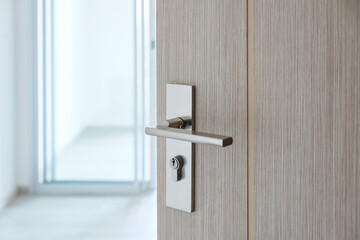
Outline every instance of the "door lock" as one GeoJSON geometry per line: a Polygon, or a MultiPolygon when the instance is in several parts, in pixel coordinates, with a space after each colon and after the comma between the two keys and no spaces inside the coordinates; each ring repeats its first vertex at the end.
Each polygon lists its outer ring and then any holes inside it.
{"type": "Polygon", "coordinates": [[[182,169],[184,162],[182,157],[180,156],[174,156],[170,161],[170,167],[172,168],[171,175],[173,181],[180,181],[182,178],[182,169]]]}

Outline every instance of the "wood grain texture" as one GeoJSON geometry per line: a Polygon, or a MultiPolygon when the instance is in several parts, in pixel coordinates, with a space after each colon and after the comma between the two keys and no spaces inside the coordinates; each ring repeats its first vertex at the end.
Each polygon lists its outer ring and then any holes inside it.
{"type": "Polygon", "coordinates": [[[247,44],[248,42],[247,51],[247,104],[248,102],[247,111],[248,116],[247,135],[247,191],[247,195],[248,199],[247,203],[248,215],[248,232],[248,240],[254,240],[255,238],[254,201],[255,192],[254,159],[254,0],[247,0],[247,44]]]}
{"type": "Polygon", "coordinates": [[[232,146],[224,148],[195,144],[195,212],[191,214],[165,207],[165,140],[158,138],[157,178],[158,198],[158,239],[170,240],[211,239],[247,239],[247,233],[247,84],[246,45],[246,0],[184,0],[180,1],[160,0],[157,3],[157,113],[158,122],[165,119],[165,91],[166,83],[176,83],[194,85],[196,93],[195,101],[196,130],[206,132],[232,136],[234,141],[232,146]]]}
{"type": "Polygon", "coordinates": [[[254,6],[254,50],[255,136],[255,239],[291,239],[343,239],[356,240],[360,238],[360,71],[360,2],[356,0],[291,0],[257,0],[254,6]]]}

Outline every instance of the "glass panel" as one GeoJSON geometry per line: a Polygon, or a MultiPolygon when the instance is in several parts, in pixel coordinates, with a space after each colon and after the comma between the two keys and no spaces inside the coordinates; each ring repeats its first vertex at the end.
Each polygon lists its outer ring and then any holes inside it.
{"type": "Polygon", "coordinates": [[[45,63],[46,69],[44,85],[46,99],[45,104],[46,158],[45,168],[47,181],[104,181],[131,182],[135,181],[136,165],[136,135],[139,120],[142,116],[136,108],[136,92],[143,86],[136,86],[136,31],[135,1],[131,0],[53,0],[47,1],[45,25],[46,33],[45,47],[47,51],[45,63]]]}

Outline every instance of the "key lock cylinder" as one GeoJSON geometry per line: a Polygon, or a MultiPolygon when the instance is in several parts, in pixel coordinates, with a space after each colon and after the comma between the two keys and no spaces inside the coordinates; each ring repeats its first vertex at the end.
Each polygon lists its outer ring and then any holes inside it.
{"type": "Polygon", "coordinates": [[[173,157],[170,161],[170,167],[172,168],[171,172],[171,176],[173,181],[180,181],[182,178],[182,169],[184,162],[182,157],[178,155],[178,156],[173,157]]]}

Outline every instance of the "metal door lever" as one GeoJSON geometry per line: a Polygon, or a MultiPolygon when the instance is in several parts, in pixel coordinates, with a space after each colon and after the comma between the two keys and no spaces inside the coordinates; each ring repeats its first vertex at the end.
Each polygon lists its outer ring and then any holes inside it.
{"type": "Polygon", "coordinates": [[[145,130],[145,134],[149,135],[168,138],[190,142],[196,143],[207,144],[224,147],[231,145],[233,141],[232,137],[225,136],[199,132],[186,130],[191,127],[191,123],[192,121],[190,117],[178,117],[171,119],[167,120],[158,125],[154,128],[148,127],[145,130]]]}

